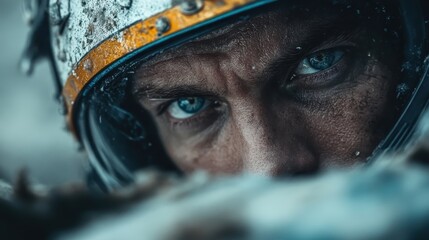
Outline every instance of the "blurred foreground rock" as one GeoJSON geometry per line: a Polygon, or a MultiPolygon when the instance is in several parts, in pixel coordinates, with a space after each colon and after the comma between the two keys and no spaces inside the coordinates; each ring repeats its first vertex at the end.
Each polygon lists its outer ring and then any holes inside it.
{"type": "Polygon", "coordinates": [[[387,167],[328,174],[316,178],[296,180],[273,180],[251,177],[211,180],[196,176],[173,189],[169,190],[131,208],[127,212],[92,223],[59,239],[71,240],[116,239],[223,239],[257,239],[261,240],[272,239],[429,239],[429,176],[428,171],[416,166],[387,166],[387,167]]]}
{"type": "Polygon", "coordinates": [[[407,160],[418,159],[417,163],[400,158],[383,160],[368,168],[334,172],[310,178],[277,180],[251,176],[212,179],[204,174],[197,174],[185,180],[152,172],[142,173],[138,185],[107,196],[87,192],[82,186],[70,186],[43,194],[39,191],[31,191],[22,181],[15,191],[17,199],[11,202],[2,201],[0,205],[0,229],[3,239],[60,239],[66,240],[127,239],[262,239],[429,239],[429,169],[422,160],[422,156],[429,156],[425,149],[420,149],[414,153],[406,156],[407,160]]]}
{"type": "Polygon", "coordinates": [[[272,179],[253,176],[244,176],[217,178],[200,173],[184,179],[151,171],[140,173],[136,185],[108,195],[104,195],[90,192],[82,185],[72,185],[52,190],[35,188],[28,183],[24,173],[19,179],[14,190],[14,195],[11,200],[0,200],[0,239],[49,239],[72,240],[116,240],[120,239],[133,240],[147,239],[161,240],[202,239],[207,240],[224,239],[269,240],[296,239],[300,240],[319,239],[429,239],[429,120],[427,125],[423,125],[417,139],[405,153],[382,157],[370,166],[321,174],[317,176],[297,178],[272,179]]]}

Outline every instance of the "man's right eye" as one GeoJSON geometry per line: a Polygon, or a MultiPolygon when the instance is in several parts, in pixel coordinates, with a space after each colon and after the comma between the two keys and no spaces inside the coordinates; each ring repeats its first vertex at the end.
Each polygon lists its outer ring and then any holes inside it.
{"type": "Polygon", "coordinates": [[[209,106],[211,105],[211,101],[208,100],[202,97],[187,97],[183,98],[180,98],[175,101],[168,106],[167,111],[169,115],[173,118],[181,120],[190,118],[198,114],[203,111],[209,106]]]}

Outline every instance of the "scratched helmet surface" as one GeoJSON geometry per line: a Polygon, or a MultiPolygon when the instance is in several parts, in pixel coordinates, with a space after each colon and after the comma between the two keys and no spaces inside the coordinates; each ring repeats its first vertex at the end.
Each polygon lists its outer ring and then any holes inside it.
{"type": "MultiPolygon", "coordinates": [[[[131,93],[130,84],[138,67],[142,64],[170,49],[178,48],[183,44],[222,28],[240,21],[245,21],[263,13],[284,8],[293,8],[296,1],[256,0],[86,0],[77,1],[49,0],[49,18],[51,51],[50,55],[58,81],[61,86],[69,128],[83,145],[89,157],[94,177],[102,188],[111,189],[133,181],[133,171],[148,167],[155,167],[165,170],[179,172],[166,153],[150,114],[137,104],[131,93]]],[[[424,11],[428,4],[418,0],[374,1],[379,7],[365,13],[364,3],[346,1],[325,1],[335,5],[342,5],[344,10],[363,21],[378,19],[386,25],[384,29],[386,38],[396,38],[402,43],[401,48],[396,50],[402,60],[401,79],[397,87],[399,113],[394,127],[374,151],[374,156],[404,147],[414,130],[415,123],[425,108],[429,93],[427,70],[424,60],[427,55],[427,15],[424,11]],[[389,2],[389,11],[381,7],[384,2],[389,2]]]]}

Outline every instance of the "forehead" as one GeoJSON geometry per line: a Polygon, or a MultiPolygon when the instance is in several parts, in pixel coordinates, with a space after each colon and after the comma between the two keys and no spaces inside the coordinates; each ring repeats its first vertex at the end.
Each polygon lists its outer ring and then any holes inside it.
{"type": "Polygon", "coordinates": [[[245,20],[240,20],[204,35],[179,46],[167,50],[146,61],[143,66],[150,66],[179,56],[203,53],[213,51],[230,51],[235,49],[239,45],[244,45],[248,42],[257,41],[266,38],[265,41],[269,41],[279,33],[284,36],[284,39],[291,41],[298,41],[313,32],[315,34],[333,27],[340,29],[354,27],[356,18],[348,13],[352,11],[348,5],[349,1],[338,1],[334,4],[330,1],[305,1],[301,2],[287,1],[289,3],[279,4],[277,8],[245,20]]]}

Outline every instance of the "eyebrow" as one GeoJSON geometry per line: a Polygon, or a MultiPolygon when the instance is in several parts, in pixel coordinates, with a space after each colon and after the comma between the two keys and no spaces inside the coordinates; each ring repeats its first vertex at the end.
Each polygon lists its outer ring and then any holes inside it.
{"type": "Polygon", "coordinates": [[[138,89],[132,93],[138,98],[142,98],[155,101],[158,100],[163,100],[174,99],[186,96],[193,96],[197,97],[198,96],[202,97],[219,96],[219,93],[212,91],[206,89],[196,85],[185,85],[169,87],[161,87],[153,85],[145,85],[145,88],[136,88],[138,89]]]}

